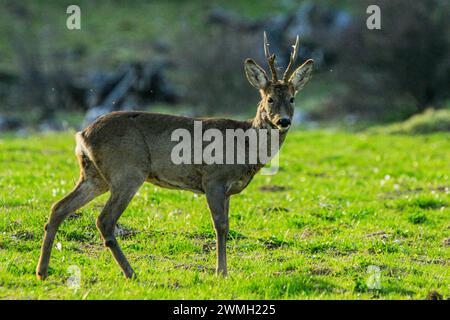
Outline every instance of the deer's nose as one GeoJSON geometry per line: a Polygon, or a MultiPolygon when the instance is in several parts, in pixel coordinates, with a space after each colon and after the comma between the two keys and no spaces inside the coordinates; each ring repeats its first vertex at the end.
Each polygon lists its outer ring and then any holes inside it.
{"type": "Polygon", "coordinates": [[[291,120],[287,118],[283,118],[279,120],[278,119],[277,125],[278,125],[283,128],[285,128],[291,125],[291,120]]]}

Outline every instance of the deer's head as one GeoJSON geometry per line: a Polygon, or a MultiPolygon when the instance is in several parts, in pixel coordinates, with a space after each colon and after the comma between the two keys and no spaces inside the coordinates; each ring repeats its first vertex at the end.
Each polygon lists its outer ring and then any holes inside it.
{"type": "Polygon", "coordinates": [[[272,78],[270,81],[265,71],[251,59],[246,59],[244,64],[246,76],[248,80],[255,88],[259,89],[262,99],[259,108],[259,112],[263,121],[271,127],[284,131],[289,129],[293,115],[295,95],[299,92],[310,79],[313,66],[313,59],[308,60],[292,72],[298,51],[299,41],[298,35],[291,54],[289,63],[285,71],[282,79],[278,81],[277,72],[275,66],[275,54],[270,54],[266,34],[264,31],[264,50],[271,72],[272,78]]]}

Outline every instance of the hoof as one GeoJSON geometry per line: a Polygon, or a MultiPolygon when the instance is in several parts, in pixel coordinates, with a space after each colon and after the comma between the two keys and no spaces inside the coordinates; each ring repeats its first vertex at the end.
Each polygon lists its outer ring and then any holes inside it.
{"type": "Polygon", "coordinates": [[[136,272],[135,274],[134,271],[126,271],[128,272],[124,272],[124,274],[127,279],[136,280],[137,278],[136,272]]]}
{"type": "Polygon", "coordinates": [[[125,278],[128,280],[132,280],[130,281],[134,280],[136,280],[139,278],[135,275],[137,274],[133,274],[131,275],[125,275],[125,278]]]}
{"type": "Polygon", "coordinates": [[[45,280],[48,276],[47,272],[44,272],[36,271],[36,276],[38,280],[45,280]]]}
{"type": "Polygon", "coordinates": [[[218,277],[227,278],[227,270],[218,270],[217,269],[216,274],[218,277]]]}

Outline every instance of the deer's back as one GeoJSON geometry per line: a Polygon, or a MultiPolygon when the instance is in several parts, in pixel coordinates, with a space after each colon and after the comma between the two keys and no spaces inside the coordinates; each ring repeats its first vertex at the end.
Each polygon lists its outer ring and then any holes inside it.
{"type": "Polygon", "coordinates": [[[212,128],[218,129],[225,134],[225,129],[247,129],[252,125],[248,122],[225,119],[199,119],[170,115],[142,112],[114,112],[101,117],[83,131],[82,135],[92,158],[105,176],[112,179],[116,176],[127,174],[134,170],[136,173],[145,172],[148,181],[163,187],[190,190],[196,192],[203,193],[205,182],[212,179],[223,180],[226,184],[246,186],[254,173],[247,166],[239,165],[174,164],[171,158],[172,149],[180,142],[171,140],[172,133],[177,129],[185,129],[193,135],[194,120],[202,120],[203,131],[212,128]]]}

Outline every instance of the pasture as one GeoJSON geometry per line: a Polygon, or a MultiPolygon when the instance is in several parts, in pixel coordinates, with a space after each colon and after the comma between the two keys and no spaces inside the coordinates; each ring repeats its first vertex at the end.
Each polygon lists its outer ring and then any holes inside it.
{"type": "Polygon", "coordinates": [[[108,195],[98,198],[65,221],[58,232],[50,264],[49,277],[44,283],[35,279],[35,271],[44,227],[51,205],[73,187],[78,177],[78,168],[74,152],[74,132],[32,135],[28,137],[0,135],[0,299],[423,299],[433,290],[448,298],[450,294],[450,135],[444,134],[415,136],[316,130],[310,131],[298,130],[290,133],[281,151],[279,173],[273,176],[257,176],[245,191],[231,199],[228,251],[229,275],[226,280],[215,277],[215,236],[205,198],[188,192],[166,190],[145,183],[119,221],[119,242],[138,276],[138,280],[126,280],[110,254],[103,246],[94,222],[108,195]]]}

